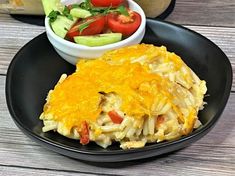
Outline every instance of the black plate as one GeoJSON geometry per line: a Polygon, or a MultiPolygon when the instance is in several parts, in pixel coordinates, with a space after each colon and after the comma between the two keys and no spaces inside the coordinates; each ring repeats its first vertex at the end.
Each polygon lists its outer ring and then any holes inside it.
{"type": "Polygon", "coordinates": [[[200,112],[199,117],[203,124],[203,127],[195,131],[191,134],[175,141],[171,141],[154,144],[149,144],[145,147],[140,149],[123,150],[119,149],[118,144],[113,145],[107,149],[103,149],[93,143],[86,146],[79,145],[79,141],[66,138],[54,132],[42,133],[42,123],[38,118],[45,102],[45,98],[49,90],[53,88],[62,73],[71,74],[76,68],[63,60],[55,51],[47,39],[45,32],[31,41],[20,50],[14,58],[10,65],[7,73],[6,86],[6,97],[8,107],[13,119],[17,125],[24,133],[37,142],[46,147],[54,151],[67,156],[87,161],[102,162],[110,162],[125,161],[150,157],[159,155],[183,148],[199,139],[207,133],[213,127],[220,116],[226,104],[230,93],[232,81],[232,71],[230,62],[224,53],[213,43],[201,35],[180,26],[169,23],[148,19],[147,22],[147,30],[143,42],[147,43],[151,43],[158,46],[163,45],[167,46],[168,50],[172,51],[181,56],[186,63],[193,69],[200,78],[206,80],[208,89],[209,96],[205,99],[208,104],[203,111],[200,112]]]}

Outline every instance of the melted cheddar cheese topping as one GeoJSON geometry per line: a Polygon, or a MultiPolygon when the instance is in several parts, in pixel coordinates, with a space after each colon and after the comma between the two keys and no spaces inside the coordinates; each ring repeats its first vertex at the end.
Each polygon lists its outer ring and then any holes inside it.
{"type": "Polygon", "coordinates": [[[174,70],[179,70],[184,64],[184,63],[179,56],[174,53],[168,52],[167,51],[166,47],[162,46],[161,47],[157,47],[153,45],[145,44],[141,44],[137,45],[133,45],[128,47],[120,48],[121,49],[106,52],[102,57],[101,55],[101,59],[108,61],[110,61],[116,63],[123,63],[123,62],[128,60],[131,62],[136,61],[141,62],[141,60],[144,60],[144,65],[148,65],[149,63],[158,61],[158,60],[162,60],[162,62],[167,63],[173,62],[172,63],[174,64],[172,66],[174,70]],[[156,58],[159,58],[157,61],[156,58]]]}
{"type": "Polygon", "coordinates": [[[170,102],[172,102],[174,85],[165,77],[152,72],[148,64],[141,64],[141,62],[134,62],[133,59],[144,57],[149,59],[158,57],[163,59],[165,63],[172,61],[174,64],[174,69],[179,69],[183,63],[179,56],[165,51],[165,48],[157,47],[142,44],[120,49],[114,51],[108,52],[102,57],[98,59],[88,61],[80,60],[77,65],[77,69],[75,73],[67,77],[62,83],[58,83],[50,94],[49,99],[44,107],[44,114],[52,114],[55,121],[62,122],[69,129],[80,125],[83,121],[92,122],[96,122],[97,119],[102,110],[101,106],[102,96],[101,92],[109,93],[112,92],[116,93],[122,100],[120,110],[128,115],[138,119],[143,118],[146,114],[150,116],[152,115],[152,106],[157,99],[165,99],[170,102]]]}

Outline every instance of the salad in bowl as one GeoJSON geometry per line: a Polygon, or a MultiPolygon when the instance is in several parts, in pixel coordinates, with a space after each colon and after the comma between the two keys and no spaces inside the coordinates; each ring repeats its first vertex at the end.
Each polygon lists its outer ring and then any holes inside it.
{"type": "Polygon", "coordinates": [[[72,0],[42,0],[46,16],[45,25],[48,38],[55,49],[64,59],[73,64],[76,64],[78,58],[95,58],[101,56],[105,51],[140,43],[144,35],[146,20],[144,12],[138,4],[131,0],[72,0]]]}

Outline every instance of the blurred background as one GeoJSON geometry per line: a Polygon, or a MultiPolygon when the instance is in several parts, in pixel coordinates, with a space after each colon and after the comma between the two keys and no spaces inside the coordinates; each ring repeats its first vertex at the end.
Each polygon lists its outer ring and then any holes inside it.
{"type": "MultiPolygon", "coordinates": [[[[42,5],[41,0],[0,0],[0,13],[20,14],[27,15],[44,15],[43,9],[42,5]]],[[[149,17],[156,17],[160,15],[167,10],[167,9],[171,4],[171,3],[175,1],[176,0],[136,0],[136,1],[144,10],[148,18],[149,17]]]]}

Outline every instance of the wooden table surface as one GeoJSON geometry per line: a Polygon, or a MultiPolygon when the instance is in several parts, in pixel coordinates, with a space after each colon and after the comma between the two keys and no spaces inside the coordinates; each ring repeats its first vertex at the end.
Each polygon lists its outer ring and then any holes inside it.
{"type": "MultiPolygon", "coordinates": [[[[5,81],[7,68],[13,57],[22,46],[36,36],[45,31],[44,27],[26,24],[15,20],[8,15],[4,14],[0,14],[0,110],[0,175],[38,175],[87,175],[178,175],[207,176],[217,175],[221,176],[226,175],[235,175],[235,87],[234,80],[230,97],[226,107],[219,121],[213,129],[204,137],[195,143],[188,147],[179,151],[159,157],[139,161],[111,164],[106,165],[83,162],[65,157],[44,148],[32,141],[21,132],[16,126],[11,118],[6,105],[5,94],[5,81]]],[[[177,0],[174,11],[166,20],[183,25],[204,35],[218,45],[226,54],[230,60],[234,71],[235,63],[235,0],[177,0]]]]}

